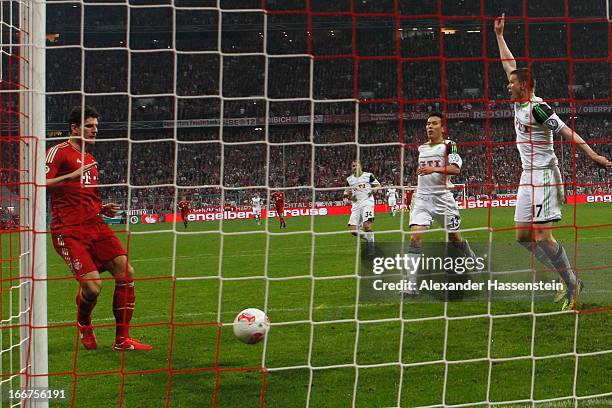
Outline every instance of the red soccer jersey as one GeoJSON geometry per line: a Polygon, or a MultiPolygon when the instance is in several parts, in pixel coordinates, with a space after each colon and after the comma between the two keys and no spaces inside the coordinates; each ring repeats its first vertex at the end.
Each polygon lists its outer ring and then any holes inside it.
{"type": "Polygon", "coordinates": [[[284,193],[281,191],[275,191],[271,196],[275,203],[275,206],[279,208],[282,208],[284,205],[284,193]]]}
{"type": "Polygon", "coordinates": [[[180,209],[181,213],[185,213],[189,212],[189,202],[187,201],[180,201],[178,205],[179,209],[180,209]]]}
{"type": "MultiPolygon", "coordinates": [[[[81,181],[77,178],[49,187],[51,203],[51,230],[91,224],[99,221],[99,215],[102,205],[98,190],[99,176],[98,168],[94,166],[84,173],[81,181]]],[[[83,158],[81,151],[69,143],[65,142],[52,147],[47,150],[45,171],[47,180],[71,173],[85,165],[95,162],[94,156],[86,152],[83,158]]]]}

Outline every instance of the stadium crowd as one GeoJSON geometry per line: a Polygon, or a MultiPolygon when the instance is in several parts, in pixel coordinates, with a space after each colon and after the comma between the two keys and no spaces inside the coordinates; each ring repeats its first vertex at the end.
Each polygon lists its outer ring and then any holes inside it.
{"type": "MultiPolygon", "coordinates": [[[[384,185],[410,185],[416,182],[416,145],[426,140],[423,119],[413,120],[409,115],[434,111],[467,113],[477,110],[493,112],[509,109],[507,86],[491,27],[483,27],[480,17],[480,1],[466,1],[460,9],[446,1],[440,11],[435,1],[403,1],[395,11],[393,1],[355,1],[356,12],[364,16],[314,15],[310,34],[306,13],[268,14],[266,26],[261,12],[225,12],[177,9],[175,19],[169,2],[160,0],[150,7],[128,8],[122,4],[98,6],[54,2],[48,4],[47,117],[49,135],[65,134],[68,111],[84,101],[101,112],[100,136],[95,148],[105,201],[131,202],[131,206],[159,211],[175,211],[175,197],[186,193],[200,205],[219,205],[222,194],[226,201],[244,205],[255,190],[266,196],[262,187],[286,188],[286,202],[340,201],[351,159],[360,157],[365,169],[374,173],[384,185]],[[399,28],[393,15],[370,16],[364,13],[397,13],[410,16],[422,14],[465,15],[465,19],[434,20],[402,19],[399,28]],[[266,124],[252,119],[267,117],[303,118],[289,123],[266,124]],[[394,114],[396,118],[376,121],[361,119],[364,114],[394,114]],[[174,125],[187,120],[209,120],[205,125],[174,125]],[[309,124],[311,115],[339,119],[309,124]],[[219,118],[229,121],[221,128],[219,118]]],[[[551,101],[552,108],[610,103],[610,62],[606,60],[608,36],[606,21],[566,21],[563,7],[555,11],[530,1],[525,11],[522,2],[496,0],[484,3],[488,19],[504,11],[508,19],[506,36],[522,66],[529,55],[537,81],[536,93],[551,101]],[[522,20],[524,14],[531,17],[558,16],[560,20],[522,20]]],[[[471,186],[467,194],[501,194],[514,191],[521,172],[512,118],[447,118],[447,136],[457,142],[465,165],[455,182],[471,186]]],[[[592,166],[566,142],[555,145],[564,177],[570,191],[583,192],[610,191],[610,173],[592,166]]],[[[612,156],[610,114],[585,114],[559,115],[587,139],[609,141],[595,146],[600,153],[612,156]]],[[[606,12],[591,2],[569,1],[569,17],[603,17],[606,12]]],[[[312,11],[343,11],[344,1],[311,0],[312,11]]],[[[235,0],[230,8],[261,8],[261,1],[235,0]]],[[[288,2],[273,0],[265,2],[270,10],[284,10],[288,2]]],[[[291,2],[291,10],[303,9],[306,2],[291,2]]],[[[190,5],[189,0],[175,1],[176,5],[190,5]]],[[[10,178],[3,169],[3,181],[10,178]]]]}

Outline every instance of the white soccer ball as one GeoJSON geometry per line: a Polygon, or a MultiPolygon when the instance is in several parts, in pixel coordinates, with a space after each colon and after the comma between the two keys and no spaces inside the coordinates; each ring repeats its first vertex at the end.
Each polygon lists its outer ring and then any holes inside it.
{"type": "Polygon", "coordinates": [[[233,327],[233,331],[236,337],[241,341],[248,344],[254,344],[262,340],[268,332],[270,325],[269,317],[262,311],[255,308],[248,308],[239,313],[234,320],[233,327]]]}

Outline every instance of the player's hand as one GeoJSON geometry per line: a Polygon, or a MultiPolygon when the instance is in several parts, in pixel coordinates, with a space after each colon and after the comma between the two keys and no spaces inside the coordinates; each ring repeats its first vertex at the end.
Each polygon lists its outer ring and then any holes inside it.
{"type": "Polygon", "coordinates": [[[499,17],[495,20],[494,25],[494,30],[497,36],[503,36],[504,25],[505,13],[502,13],[501,17],[499,17]]]}
{"type": "Polygon", "coordinates": [[[97,162],[93,162],[85,165],[81,168],[77,169],[74,171],[64,176],[64,180],[70,180],[74,179],[79,178],[93,167],[97,165],[97,162]]]}
{"type": "Polygon", "coordinates": [[[102,206],[100,213],[101,214],[108,217],[113,217],[120,209],[121,208],[119,204],[115,203],[110,203],[102,206]]]}
{"type": "Polygon", "coordinates": [[[605,157],[600,155],[595,154],[597,155],[591,156],[591,158],[599,167],[610,168],[612,167],[612,162],[605,157]]]}
{"type": "Polygon", "coordinates": [[[433,166],[429,166],[425,165],[427,166],[421,166],[417,168],[417,174],[418,176],[427,175],[434,173],[434,168],[433,166]]]}

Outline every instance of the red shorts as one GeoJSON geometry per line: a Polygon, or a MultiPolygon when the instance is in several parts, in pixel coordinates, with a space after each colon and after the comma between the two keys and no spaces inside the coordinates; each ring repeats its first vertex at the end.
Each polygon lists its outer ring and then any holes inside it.
{"type": "Polygon", "coordinates": [[[105,271],[104,265],[118,256],[123,255],[127,255],[127,252],[111,228],[102,221],[85,227],[69,228],[56,232],[52,233],[53,244],[56,251],[64,260],[75,276],[81,276],[93,271],[97,271],[101,272],[105,271]]]}
{"type": "Polygon", "coordinates": [[[276,211],[279,217],[283,217],[284,215],[284,204],[281,203],[276,205],[276,211]]]}

